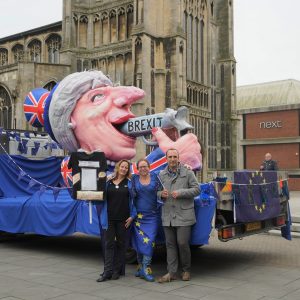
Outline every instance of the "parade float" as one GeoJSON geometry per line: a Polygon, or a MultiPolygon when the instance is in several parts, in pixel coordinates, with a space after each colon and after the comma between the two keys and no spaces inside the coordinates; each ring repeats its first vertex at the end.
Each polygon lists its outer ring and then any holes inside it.
{"type": "MultiPolygon", "coordinates": [[[[116,162],[121,159],[133,160],[136,155],[136,138],[142,138],[145,144],[151,146],[153,150],[147,157],[151,165],[151,172],[158,172],[167,166],[165,153],[168,148],[178,149],[180,162],[196,171],[202,168],[201,148],[196,136],[189,131],[193,128],[188,122],[188,109],[180,106],[177,111],[170,108],[157,114],[137,117],[130,110],[131,105],[142,100],[145,94],[143,90],[135,87],[115,86],[101,71],[88,71],[70,74],[55,86],[51,92],[40,88],[31,91],[25,99],[24,110],[26,118],[32,126],[44,127],[51,138],[51,143],[65,150],[66,157],[51,156],[45,159],[29,159],[19,155],[9,155],[1,143],[4,154],[0,155],[0,231],[12,233],[33,233],[49,236],[64,236],[79,232],[97,236],[101,236],[101,225],[99,221],[99,212],[104,196],[99,183],[113,170],[116,162]],[[93,155],[100,152],[103,156],[95,155],[94,161],[77,164],[74,172],[74,162],[84,155],[93,155]]],[[[218,231],[219,240],[226,241],[269,230],[275,228],[280,228],[284,237],[290,240],[290,216],[288,204],[288,189],[286,176],[283,172],[269,171],[244,170],[224,173],[216,173],[216,178],[209,182],[200,184],[201,192],[195,199],[196,222],[192,231],[191,245],[199,245],[208,244],[213,228],[218,231]]],[[[20,151],[26,149],[26,143],[19,137],[20,151]]],[[[163,244],[163,235],[158,235],[158,241],[163,244]]],[[[134,162],[132,172],[137,172],[134,162]]]]}

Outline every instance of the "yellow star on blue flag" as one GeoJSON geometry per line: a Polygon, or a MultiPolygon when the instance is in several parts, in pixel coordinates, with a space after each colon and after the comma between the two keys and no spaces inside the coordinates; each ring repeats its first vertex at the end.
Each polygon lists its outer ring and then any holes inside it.
{"type": "Polygon", "coordinates": [[[151,240],[147,237],[145,237],[144,239],[143,237],[143,242],[147,244],[149,244],[147,243],[151,240]]]}
{"type": "Polygon", "coordinates": [[[139,213],[138,212],[137,217],[138,219],[142,219],[143,218],[143,214],[139,213]]]}

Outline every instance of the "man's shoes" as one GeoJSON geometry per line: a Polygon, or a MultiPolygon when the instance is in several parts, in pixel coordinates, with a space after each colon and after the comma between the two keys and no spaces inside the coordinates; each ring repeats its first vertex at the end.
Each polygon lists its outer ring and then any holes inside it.
{"type": "Polygon", "coordinates": [[[101,274],[100,277],[95,281],[99,282],[103,282],[111,279],[112,277],[112,275],[101,274]]]}
{"type": "Polygon", "coordinates": [[[172,275],[169,273],[166,274],[158,279],[158,283],[162,283],[171,282],[172,280],[176,280],[177,279],[176,276],[172,275]]]}
{"type": "Polygon", "coordinates": [[[182,275],[182,280],[185,281],[190,281],[191,278],[190,273],[191,272],[183,272],[182,275]]]}
{"type": "Polygon", "coordinates": [[[118,280],[120,278],[120,274],[118,273],[113,273],[112,277],[110,278],[113,280],[118,280]]]}

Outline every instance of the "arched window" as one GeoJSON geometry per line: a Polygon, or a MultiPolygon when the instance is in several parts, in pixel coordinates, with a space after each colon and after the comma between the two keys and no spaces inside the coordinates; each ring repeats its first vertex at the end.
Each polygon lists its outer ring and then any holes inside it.
{"type": "Polygon", "coordinates": [[[50,35],[50,36],[46,41],[48,53],[48,62],[51,63],[59,63],[59,53],[61,46],[61,38],[59,35],[53,34],[54,35],[50,35]]]}
{"type": "Polygon", "coordinates": [[[8,64],[8,50],[4,48],[0,48],[0,66],[3,66],[8,64]]]}
{"type": "Polygon", "coordinates": [[[137,37],[135,41],[135,86],[142,88],[142,41],[140,37],[137,37]]]}
{"type": "Polygon", "coordinates": [[[126,23],[125,10],[122,6],[118,11],[118,37],[120,41],[122,41],[126,39],[126,23]]]}
{"type": "Polygon", "coordinates": [[[23,61],[24,59],[24,49],[23,45],[19,44],[17,44],[12,48],[13,58],[15,63],[20,62],[18,61],[23,61]]]}
{"type": "Polygon", "coordinates": [[[131,4],[127,6],[127,38],[131,38],[132,31],[133,25],[134,16],[133,13],[133,4],[132,6],[131,4]]]}
{"type": "Polygon", "coordinates": [[[79,37],[78,35],[79,43],[79,47],[86,48],[87,48],[87,37],[88,21],[88,17],[85,15],[81,15],[79,21],[79,37]]]}
{"type": "Polygon", "coordinates": [[[111,10],[109,14],[110,22],[109,21],[110,27],[110,42],[112,42],[112,43],[117,41],[117,15],[115,10],[111,10]]]}
{"type": "Polygon", "coordinates": [[[4,128],[5,129],[11,129],[12,127],[12,105],[11,98],[8,92],[4,87],[0,86],[0,126],[4,128]]]}
{"type": "Polygon", "coordinates": [[[35,62],[40,62],[41,60],[41,43],[40,41],[35,39],[36,40],[31,41],[28,46],[29,53],[30,57],[30,61],[35,62]]]}
{"type": "Polygon", "coordinates": [[[44,87],[46,89],[50,91],[53,89],[56,84],[56,82],[52,80],[53,81],[48,82],[44,87]]]}
{"type": "Polygon", "coordinates": [[[102,42],[104,44],[108,44],[109,42],[109,25],[108,16],[107,12],[103,12],[101,15],[102,29],[101,35],[102,39],[101,43],[102,42]]]}

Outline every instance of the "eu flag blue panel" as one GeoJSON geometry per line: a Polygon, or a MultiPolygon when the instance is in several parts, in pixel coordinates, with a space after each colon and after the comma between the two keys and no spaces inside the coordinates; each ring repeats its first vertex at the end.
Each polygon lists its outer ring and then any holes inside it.
{"type": "Polygon", "coordinates": [[[234,172],[234,177],[233,192],[236,217],[236,222],[247,222],[265,220],[278,216],[280,212],[280,199],[278,190],[277,173],[276,171],[250,171],[247,170],[243,171],[238,171],[234,172]]]}
{"type": "Polygon", "coordinates": [[[160,215],[156,214],[148,213],[149,214],[142,213],[138,213],[135,221],[134,221],[132,230],[134,231],[132,235],[132,245],[135,250],[139,253],[144,254],[142,255],[152,256],[155,245],[156,237],[159,224],[160,215]]]}
{"type": "Polygon", "coordinates": [[[190,244],[197,245],[208,244],[209,239],[212,228],[212,221],[215,211],[217,194],[216,193],[214,187],[212,183],[205,183],[200,185],[200,195],[195,198],[194,205],[195,203],[196,224],[192,228],[191,239],[190,244]]]}

